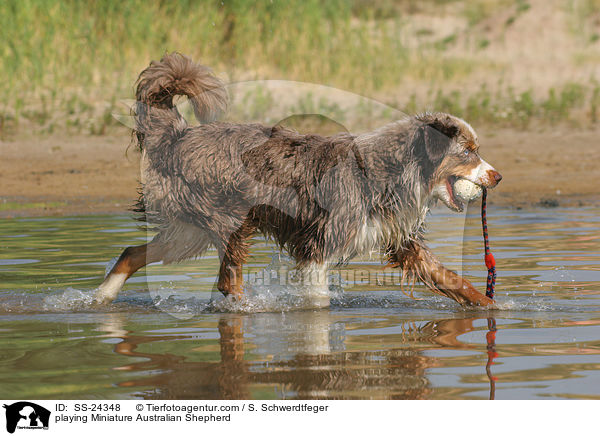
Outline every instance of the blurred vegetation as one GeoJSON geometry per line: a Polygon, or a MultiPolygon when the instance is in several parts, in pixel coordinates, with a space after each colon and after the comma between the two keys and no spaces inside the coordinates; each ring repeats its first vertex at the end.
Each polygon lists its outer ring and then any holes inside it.
{"type": "MultiPolygon", "coordinates": [[[[598,122],[598,105],[600,105],[600,87],[597,82],[587,86],[575,83],[567,83],[559,89],[550,88],[545,96],[536,99],[531,90],[516,92],[511,88],[496,92],[489,91],[485,85],[478,90],[471,90],[469,94],[465,95],[458,91],[453,91],[448,94],[438,91],[433,100],[433,106],[437,110],[452,113],[467,120],[481,124],[492,124],[500,126],[510,126],[520,128],[528,128],[534,122],[542,120],[553,124],[561,122],[569,122],[576,126],[580,126],[586,122],[594,123],[598,122]],[[583,109],[587,112],[584,119],[570,118],[583,109]]],[[[415,98],[412,104],[405,108],[405,112],[410,113],[418,112],[427,109],[414,104],[415,98]]]]}
{"type": "MultiPolygon", "coordinates": [[[[206,1],[181,0],[171,1],[119,0],[4,0],[0,7],[0,135],[15,134],[22,125],[37,132],[73,131],[103,134],[119,124],[112,115],[121,99],[132,98],[133,84],[140,70],[167,51],[180,51],[226,75],[228,81],[260,79],[284,79],[320,83],[383,99],[387,103],[408,111],[427,109],[446,110],[481,121],[498,122],[525,127],[534,119],[557,121],[571,118],[572,112],[583,111],[586,122],[597,122],[598,83],[567,83],[542,95],[527,90],[516,92],[509,87],[491,90],[486,87],[446,91],[446,85],[469,78],[475,71],[496,71],[498,67],[493,60],[480,58],[477,51],[489,49],[493,41],[480,29],[475,42],[463,51],[451,49],[484,22],[509,11],[505,25],[509,26],[531,7],[525,0],[385,0],[271,1],[251,2],[240,0],[206,1]],[[434,23],[416,30],[408,38],[403,31],[415,15],[423,16],[453,14],[466,23],[466,31],[438,36],[434,23]],[[425,94],[398,93],[403,99],[390,97],[405,80],[421,81],[431,89],[425,94]]],[[[594,44],[600,37],[588,18],[598,16],[600,0],[571,0],[566,7],[573,33],[581,28],[587,44],[594,44]]],[[[265,95],[257,95],[257,104],[268,104],[265,95]]]]}

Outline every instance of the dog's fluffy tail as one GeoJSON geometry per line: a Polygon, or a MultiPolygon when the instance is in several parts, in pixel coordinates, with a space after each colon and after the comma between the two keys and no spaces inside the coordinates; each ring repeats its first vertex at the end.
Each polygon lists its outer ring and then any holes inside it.
{"type": "Polygon", "coordinates": [[[161,146],[173,143],[187,127],[185,120],[179,113],[173,103],[174,96],[180,95],[187,96],[190,100],[197,119],[202,123],[207,123],[215,120],[227,108],[227,94],[222,81],[215,77],[209,68],[195,63],[188,57],[178,53],[167,54],[159,61],[153,61],[146,69],[141,72],[137,81],[135,117],[136,121],[136,134],[140,148],[150,149],[156,146],[161,146]]]}

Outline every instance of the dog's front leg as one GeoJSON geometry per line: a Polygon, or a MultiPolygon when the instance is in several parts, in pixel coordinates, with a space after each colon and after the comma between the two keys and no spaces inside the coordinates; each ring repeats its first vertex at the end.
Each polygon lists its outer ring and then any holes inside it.
{"type": "Polygon", "coordinates": [[[391,266],[401,268],[404,274],[412,275],[426,285],[435,292],[442,294],[454,300],[463,305],[486,306],[493,304],[494,301],[478,291],[472,286],[470,282],[444,267],[431,251],[423,244],[419,242],[412,242],[406,247],[391,250],[389,262],[391,266]]]}

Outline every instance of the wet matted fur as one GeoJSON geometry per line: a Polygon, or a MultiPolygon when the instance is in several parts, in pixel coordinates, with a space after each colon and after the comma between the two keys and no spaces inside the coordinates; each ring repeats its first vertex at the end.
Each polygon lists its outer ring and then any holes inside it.
{"type": "Polygon", "coordinates": [[[479,157],[477,136],[471,126],[459,118],[444,113],[426,113],[393,122],[375,131],[359,135],[344,133],[331,136],[305,135],[278,125],[273,127],[256,124],[234,124],[215,121],[227,106],[227,95],[223,85],[208,68],[196,64],[185,56],[173,52],[141,72],[137,83],[136,138],[143,155],[143,188],[137,209],[142,219],[158,228],[158,233],[150,244],[127,248],[98,290],[97,301],[104,302],[114,299],[127,278],[142,266],[155,261],[174,262],[200,255],[211,245],[217,248],[221,262],[217,288],[226,295],[242,293],[242,267],[248,254],[249,241],[257,231],[269,236],[297,261],[299,268],[344,262],[359,254],[378,252],[387,257],[390,265],[401,268],[406,278],[419,279],[433,290],[464,304],[488,305],[492,301],[478,292],[465,280],[443,267],[423,242],[424,219],[432,203],[438,199],[454,210],[462,210],[463,206],[453,193],[455,179],[464,178],[487,188],[495,187],[501,177],[493,168],[479,157]],[[191,128],[172,103],[176,94],[189,97],[200,125],[191,128]]]}

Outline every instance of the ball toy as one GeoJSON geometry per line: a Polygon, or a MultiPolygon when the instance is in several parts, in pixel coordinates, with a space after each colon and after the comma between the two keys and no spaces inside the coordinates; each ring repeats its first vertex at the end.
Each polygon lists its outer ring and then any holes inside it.
{"type": "Polygon", "coordinates": [[[469,202],[481,197],[483,192],[482,188],[478,185],[473,183],[468,180],[464,179],[459,179],[454,183],[453,188],[454,193],[456,197],[460,200],[465,202],[469,202]]]}

